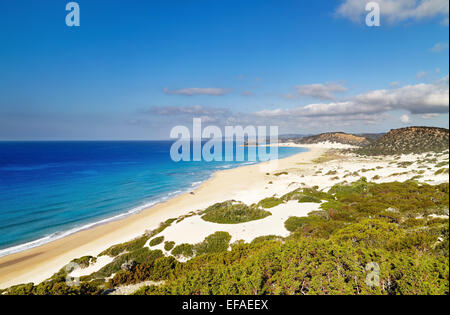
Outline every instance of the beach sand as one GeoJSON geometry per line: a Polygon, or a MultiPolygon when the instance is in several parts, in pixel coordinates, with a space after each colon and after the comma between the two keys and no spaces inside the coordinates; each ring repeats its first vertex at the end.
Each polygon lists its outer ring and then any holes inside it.
{"type": "Polygon", "coordinates": [[[234,199],[250,204],[261,200],[267,197],[284,192],[289,184],[289,178],[277,178],[278,185],[268,185],[269,181],[274,180],[273,172],[295,168],[299,165],[308,164],[325,153],[330,146],[301,145],[310,150],[281,160],[236,168],[215,173],[211,179],[204,183],[194,192],[181,195],[121,220],[94,227],[32,249],[0,258],[0,288],[4,288],[14,285],[33,282],[37,284],[50,277],[73,259],[88,255],[95,256],[112,245],[128,241],[142,235],[145,231],[155,229],[161,222],[196,210],[203,209],[215,203],[234,199]]]}

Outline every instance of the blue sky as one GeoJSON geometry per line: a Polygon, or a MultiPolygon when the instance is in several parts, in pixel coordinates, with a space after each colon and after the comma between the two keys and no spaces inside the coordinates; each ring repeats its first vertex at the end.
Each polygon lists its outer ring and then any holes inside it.
{"type": "Polygon", "coordinates": [[[228,125],[280,125],[280,133],[314,133],[330,131],[365,132],[381,132],[409,125],[424,125],[448,127],[448,69],[449,49],[448,2],[439,0],[427,0],[432,3],[424,9],[422,0],[396,0],[396,6],[392,6],[391,0],[380,0],[381,27],[367,27],[364,22],[366,0],[325,1],[255,0],[104,1],[80,0],[81,27],[68,27],[65,23],[67,1],[2,0],[0,7],[0,140],[21,140],[167,139],[172,126],[192,123],[192,117],[202,117],[205,124],[228,125]]]}

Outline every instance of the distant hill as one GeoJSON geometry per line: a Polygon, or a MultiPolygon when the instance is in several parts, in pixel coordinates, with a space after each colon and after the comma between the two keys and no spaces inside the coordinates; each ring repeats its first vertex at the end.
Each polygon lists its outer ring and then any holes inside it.
{"type": "Polygon", "coordinates": [[[357,146],[365,146],[370,144],[370,140],[365,137],[341,132],[333,132],[329,133],[325,133],[313,136],[310,136],[297,139],[294,140],[295,143],[304,144],[312,144],[324,142],[329,142],[345,144],[357,146]]]}
{"type": "Polygon", "coordinates": [[[372,143],[360,149],[356,150],[356,153],[367,155],[387,155],[432,152],[441,152],[449,149],[449,129],[430,127],[408,127],[406,128],[396,129],[392,130],[372,143]]]}
{"type": "Polygon", "coordinates": [[[357,134],[355,135],[363,137],[367,139],[371,142],[373,142],[377,140],[387,133],[364,133],[362,134],[357,134]]]}

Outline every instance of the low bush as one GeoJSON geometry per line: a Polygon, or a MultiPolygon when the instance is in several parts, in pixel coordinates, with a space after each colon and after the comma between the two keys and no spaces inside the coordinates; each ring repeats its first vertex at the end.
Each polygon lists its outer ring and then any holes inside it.
{"type": "Polygon", "coordinates": [[[171,254],[176,257],[180,257],[184,256],[185,258],[189,258],[193,256],[194,255],[193,246],[194,245],[188,244],[181,244],[177,246],[172,250],[171,254]]]}
{"type": "Polygon", "coordinates": [[[259,207],[267,209],[275,207],[284,202],[278,198],[274,197],[269,197],[271,198],[268,198],[261,200],[258,204],[259,207]]]}
{"type": "Polygon", "coordinates": [[[149,245],[151,247],[161,244],[164,240],[164,236],[159,236],[161,237],[152,238],[154,239],[150,240],[149,245]]]}
{"type": "Polygon", "coordinates": [[[203,213],[202,219],[206,221],[211,222],[223,224],[235,224],[247,222],[262,219],[272,214],[254,205],[248,206],[240,202],[232,201],[226,201],[228,202],[218,203],[206,209],[203,213]]]}
{"type": "Polygon", "coordinates": [[[167,251],[171,251],[173,248],[175,244],[175,242],[171,241],[166,241],[164,245],[164,249],[167,251]]]}

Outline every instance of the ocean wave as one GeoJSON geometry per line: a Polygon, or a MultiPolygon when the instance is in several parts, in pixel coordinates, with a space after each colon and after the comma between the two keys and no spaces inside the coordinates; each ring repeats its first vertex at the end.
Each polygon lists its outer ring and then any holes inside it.
{"type": "MultiPolygon", "coordinates": [[[[143,204],[139,206],[133,208],[123,213],[104,219],[90,223],[77,227],[72,228],[68,230],[56,232],[35,240],[28,242],[3,249],[0,249],[0,257],[1,257],[20,252],[33,248],[38,247],[81,231],[87,230],[97,226],[103,225],[107,223],[117,221],[125,218],[131,215],[138,213],[155,205],[166,201],[169,199],[187,192],[193,189],[186,189],[184,190],[176,190],[167,194],[157,199],[143,204]]],[[[200,184],[204,182],[202,182],[196,182],[200,184]]]]}
{"type": "Polygon", "coordinates": [[[68,230],[56,232],[35,240],[14,246],[3,249],[0,249],[0,257],[6,256],[12,254],[40,246],[76,233],[82,231],[101,225],[111,222],[120,220],[133,214],[139,213],[143,210],[153,206],[159,203],[164,201],[170,197],[168,196],[159,199],[139,206],[131,209],[123,213],[104,219],[90,223],[77,227],[72,228],[68,230]]]}

